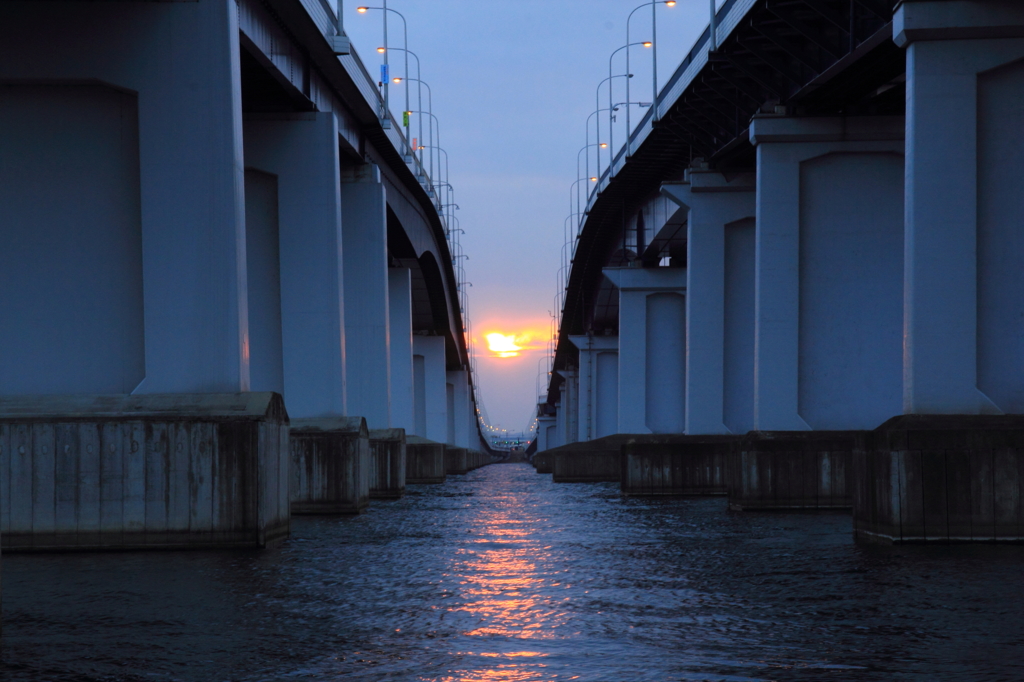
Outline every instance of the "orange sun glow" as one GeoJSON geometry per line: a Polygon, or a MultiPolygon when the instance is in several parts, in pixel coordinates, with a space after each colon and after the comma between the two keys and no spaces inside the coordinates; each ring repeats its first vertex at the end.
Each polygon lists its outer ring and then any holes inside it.
{"type": "Polygon", "coordinates": [[[488,349],[498,357],[505,358],[519,356],[519,352],[523,350],[522,346],[518,345],[516,335],[507,335],[496,332],[486,334],[486,338],[488,343],[488,349]]]}

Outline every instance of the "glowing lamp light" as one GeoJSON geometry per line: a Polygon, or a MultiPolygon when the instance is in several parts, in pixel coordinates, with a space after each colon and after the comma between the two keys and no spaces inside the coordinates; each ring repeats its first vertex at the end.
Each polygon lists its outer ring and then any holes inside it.
{"type": "Polygon", "coordinates": [[[384,47],[378,47],[377,50],[378,53],[382,53],[386,52],[386,48],[384,47]]]}
{"type": "Polygon", "coordinates": [[[648,41],[646,41],[641,44],[646,48],[648,48],[652,47],[653,43],[654,42],[648,41]]]}
{"type": "Polygon", "coordinates": [[[597,182],[598,178],[595,176],[596,177],[591,177],[590,180],[592,182],[597,182]]]}
{"type": "Polygon", "coordinates": [[[361,6],[356,8],[357,12],[360,13],[365,13],[367,12],[369,8],[365,6],[361,6]]]}
{"type": "Polygon", "coordinates": [[[607,148],[608,144],[606,143],[600,143],[600,148],[605,149],[603,148],[607,148]]]}
{"type": "Polygon", "coordinates": [[[676,4],[676,0],[666,0],[665,4],[669,7],[674,7],[676,4]]]}
{"type": "Polygon", "coordinates": [[[395,84],[401,83],[402,79],[401,77],[395,77],[392,79],[395,84]]]}

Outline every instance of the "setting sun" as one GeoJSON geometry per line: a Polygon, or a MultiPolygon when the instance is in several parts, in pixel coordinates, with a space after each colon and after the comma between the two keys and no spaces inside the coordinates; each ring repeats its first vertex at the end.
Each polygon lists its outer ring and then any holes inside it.
{"type": "Polygon", "coordinates": [[[488,344],[488,349],[499,357],[517,357],[523,348],[517,344],[517,340],[515,335],[506,335],[497,332],[486,334],[488,344]]]}

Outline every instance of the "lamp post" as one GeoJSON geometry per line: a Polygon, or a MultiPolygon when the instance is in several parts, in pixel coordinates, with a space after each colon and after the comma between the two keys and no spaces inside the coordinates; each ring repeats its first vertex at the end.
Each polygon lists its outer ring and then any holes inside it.
{"type": "MultiPolygon", "coordinates": [[[[425,112],[421,110],[416,110],[409,113],[414,113],[429,116],[431,122],[427,124],[430,134],[431,145],[424,145],[431,149],[435,144],[439,144],[439,122],[436,116],[430,111],[425,112]],[[436,130],[437,137],[433,136],[436,130]]],[[[433,160],[433,152],[430,153],[430,164],[431,186],[433,186],[434,165],[433,160]]],[[[429,85],[428,90],[429,93],[429,85]]],[[[439,159],[438,164],[439,167],[439,159]]]]}
{"type": "MultiPolygon", "coordinates": [[[[629,80],[632,76],[629,71],[628,58],[628,48],[641,45],[646,48],[650,48],[654,45],[652,41],[643,41],[635,43],[628,43],[612,52],[609,58],[609,98],[609,142],[610,148],[609,155],[610,159],[609,166],[612,163],[615,153],[613,138],[613,127],[612,123],[613,111],[613,96],[611,80],[613,78],[612,71],[612,65],[614,56],[619,52],[623,50],[627,50],[627,101],[629,100],[628,91],[628,84],[629,80]]],[[[627,138],[629,133],[627,122],[627,138]]]]}
{"type": "MultiPolygon", "coordinates": [[[[613,78],[624,77],[628,80],[632,76],[627,72],[626,74],[618,74],[601,80],[597,86],[595,96],[595,101],[597,109],[596,113],[604,110],[600,108],[600,88],[605,82],[609,82],[609,89],[611,89],[611,82],[613,78]]],[[[597,140],[600,141],[600,120],[598,117],[596,124],[596,132],[597,140]]],[[[597,174],[600,175],[600,148],[597,152],[597,174]]],[[[588,118],[588,127],[589,125],[589,116],[588,118]]],[[[609,153],[611,154],[611,149],[609,153]]]]}
{"type": "MultiPolygon", "coordinates": [[[[377,52],[386,52],[388,49],[401,51],[413,57],[416,61],[416,78],[412,78],[406,73],[403,80],[407,80],[417,82],[418,109],[422,109],[422,87],[426,86],[428,90],[428,110],[432,112],[432,97],[429,85],[421,80],[421,76],[420,61],[418,57],[413,51],[402,48],[394,48],[380,47],[377,52]]],[[[418,122],[418,129],[419,141],[423,142],[422,131],[422,118],[418,122]]],[[[423,165],[422,152],[419,158],[421,168],[423,165]]],[[[415,153],[417,145],[412,145],[415,153]]],[[[400,77],[397,82],[403,81],[400,77]]]]}
{"type": "MultiPolygon", "coordinates": [[[[630,42],[629,35],[629,23],[633,14],[643,7],[651,6],[652,11],[653,73],[653,94],[652,98],[654,109],[652,120],[658,120],[657,97],[657,49],[656,26],[656,8],[660,3],[670,7],[675,7],[676,0],[653,0],[637,7],[631,11],[627,18],[627,46],[630,42]]],[[[631,124],[628,107],[627,110],[626,156],[630,156],[631,151],[630,145],[631,124]]],[[[629,53],[627,49],[627,73],[629,70],[629,53]]],[[[627,79],[627,101],[629,101],[629,83],[627,79]]]]}
{"type": "MultiPolygon", "coordinates": [[[[577,155],[577,175],[579,178],[580,166],[580,155],[591,147],[596,146],[600,148],[604,148],[609,147],[607,143],[598,142],[585,145],[579,151],[577,155]]],[[[578,215],[580,211],[579,193],[577,190],[576,203],[576,211],[578,215]]],[[[589,176],[589,155],[588,153],[587,162],[587,174],[583,179],[589,176]]],[[[577,180],[573,185],[575,188],[581,180],[577,180]]],[[[588,118],[588,139],[589,137],[589,116],[588,118]]]]}
{"type": "MultiPolygon", "coordinates": [[[[405,75],[408,76],[408,56],[407,23],[405,17],[399,12],[387,7],[387,0],[382,0],[383,6],[379,7],[363,6],[357,7],[357,12],[364,14],[369,10],[380,10],[384,12],[384,56],[385,72],[388,64],[387,13],[390,12],[399,16],[403,23],[403,33],[405,60],[405,75]]],[[[389,86],[385,77],[384,81],[385,95],[385,110],[386,114],[390,112],[389,105],[389,86]]],[[[409,94],[408,83],[406,83],[405,92],[405,111],[409,111],[409,94]]],[[[406,130],[407,146],[409,135],[409,123],[405,115],[403,116],[406,130]]]]}

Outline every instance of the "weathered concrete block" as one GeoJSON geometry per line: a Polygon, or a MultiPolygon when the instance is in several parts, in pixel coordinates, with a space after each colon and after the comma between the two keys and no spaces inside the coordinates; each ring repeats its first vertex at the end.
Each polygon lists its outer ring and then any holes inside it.
{"type": "Polygon", "coordinates": [[[631,495],[725,495],[728,491],[727,469],[730,451],[740,437],[726,436],[651,435],[632,438],[622,443],[622,492],[631,495]]]}
{"type": "Polygon", "coordinates": [[[468,463],[470,471],[493,463],[493,458],[488,454],[484,452],[476,450],[468,450],[468,463]]]}
{"type": "Polygon", "coordinates": [[[408,436],[406,440],[406,482],[412,484],[425,484],[444,483],[446,478],[445,445],[419,436],[408,436]]]}
{"type": "Polygon", "coordinates": [[[271,393],[231,394],[105,395],[44,396],[0,398],[0,531],[4,548],[11,551],[267,546],[286,538],[289,532],[288,455],[289,423],[281,396],[271,393]]]}
{"type": "Polygon", "coordinates": [[[447,445],[445,446],[445,469],[447,475],[458,475],[465,474],[469,471],[468,456],[468,449],[447,445]]]}
{"type": "Polygon", "coordinates": [[[552,458],[552,473],[554,482],[617,482],[621,480],[621,445],[638,434],[617,434],[589,441],[574,443],[547,450],[552,458]]]}
{"type": "Polygon", "coordinates": [[[805,431],[801,432],[751,432],[734,444],[728,467],[730,509],[741,510],[849,509],[853,505],[847,481],[853,452],[863,447],[866,431],[805,431]]]}
{"type": "Polygon", "coordinates": [[[396,499],[404,495],[406,474],[406,437],[404,429],[385,429],[369,431],[371,459],[370,489],[369,494],[371,499],[396,499]]]}
{"type": "Polygon", "coordinates": [[[876,429],[854,455],[852,470],[855,538],[864,542],[901,543],[1024,542],[1024,504],[1020,501],[1024,483],[1024,415],[905,415],[891,419],[876,429]]]}
{"type": "Polygon", "coordinates": [[[550,450],[536,453],[533,458],[533,463],[537,473],[548,474],[552,473],[553,469],[553,456],[550,450]]]}
{"type": "Polygon", "coordinates": [[[295,420],[291,427],[291,514],[355,514],[363,510],[369,504],[370,490],[370,442],[365,419],[361,417],[333,417],[329,418],[295,420]]]}

